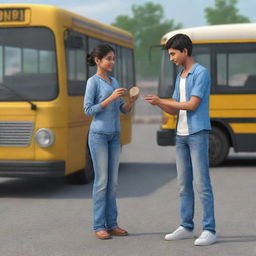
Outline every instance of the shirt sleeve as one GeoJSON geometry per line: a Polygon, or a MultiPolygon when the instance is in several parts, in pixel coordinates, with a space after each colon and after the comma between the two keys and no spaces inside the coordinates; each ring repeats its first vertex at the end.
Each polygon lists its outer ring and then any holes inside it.
{"type": "MultiPolygon", "coordinates": [[[[119,109],[123,114],[127,114],[128,112],[124,110],[123,106],[125,105],[125,102],[121,97],[117,99],[119,107],[119,109]]],[[[119,89],[119,84],[117,80],[118,79],[116,79],[113,77],[110,78],[114,81],[115,85],[116,90],[118,87],[119,89]]]]}
{"type": "Polygon", "coordinates": [[[174,100],[179,101],[178,90],[179,87],[177,86],[178,82],[178,80],[177,78],[175,85],[175,87],[172,97],[174,100]]]}
{"type": "Polygon", "coordinates": [[[96,81],[92,79],[88,79],[86,87],[85,95],[84,100],[84,111],[86,115],[88,115],[92,116],[98,113],[102,110],[102,107],[100,105],[100,103],[96,104],[95,105],[95,101],[97,96],[97,83],[96,81]]]}
{"type": "Polygon", "coordinates": [[[210,79],[208,71],[205,69],[199,73],[195,79],[194,86],[191,92],[191,96],[196,96],[202,99],[204,97],[206,90],[207,92],[210,85],[210,79]]]}
{"type": "Polygon", "coordinates": [[[123,114],[127,114],[130,112],[125,111],[123,107],[124,107],[125,103],[125,101],[121,98],[119,98],[119,102],[120,110],[123,114]]]}

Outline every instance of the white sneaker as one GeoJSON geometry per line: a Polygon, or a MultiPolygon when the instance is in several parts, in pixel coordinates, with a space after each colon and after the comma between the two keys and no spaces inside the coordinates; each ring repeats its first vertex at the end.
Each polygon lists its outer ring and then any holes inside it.
{"type": "Polygon", "coordinates": [[[165,236],[165,240],[171,241],[172,240],[179,240],[193,238],[194,236],[192,231],[188,231],[188,230],[181,226],[179,227],[172,233],[168,234],[165,236]]]}
{"type": "Polygon", "coordinates": [[[206,230],[201,233],[200,237],[195,240],[194,245],[204,246],[205,245],[210,245],[216,242],[217,238],[216,234],[214,234],[211,232],[207,230],[206,230]]]}

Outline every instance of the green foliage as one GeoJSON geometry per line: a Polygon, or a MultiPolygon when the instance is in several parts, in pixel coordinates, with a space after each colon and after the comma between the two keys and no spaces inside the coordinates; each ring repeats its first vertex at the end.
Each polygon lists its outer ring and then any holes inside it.
{"type": "Polygon", "coordinates": [[[161,54],[159,49],[152,51],[152,63],[149,63],[149,50],[150,46],[155,45],[159,45],[161,37],[167,32],[181,27],[181,24],[174,24],[174,20],[165,20],[163,7],[159,4],[155,4],[152,2],[148,2],[143,5],[132,5],[132,16],[122,15],[118,16],[112,25],[128,31],[134,35],[135,41],[135,59],[136,69],[138,76],[146,78],[150,78],[158,76],[158,72],[160,67],[161,58],[161,54]]]}
{"type": "Polygon", "coordinates": [[[249,18],[245,16],[238,13],[238,9],[234,6],[237,4],[237,0],[215,0],[215,8],[210,8],[210,7],[205,9],[205,15],[208,25],[221,24],[244,23],[250,22],[249,18]]]}

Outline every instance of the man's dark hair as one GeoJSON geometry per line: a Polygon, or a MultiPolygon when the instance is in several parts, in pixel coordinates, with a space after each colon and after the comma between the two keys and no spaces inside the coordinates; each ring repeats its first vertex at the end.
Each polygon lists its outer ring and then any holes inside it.
{"type": "Polygon", "coordinates": [[[192,42],[190,38],[187,35],[183,34],[177,34],[172,37],[166,42],[165,49],[167,50],[171,48],[178,50],[182,52],[183,52],[185,48],[186,48],[188,52],[188,56],[191,56],[192,54],[192,42]]]}

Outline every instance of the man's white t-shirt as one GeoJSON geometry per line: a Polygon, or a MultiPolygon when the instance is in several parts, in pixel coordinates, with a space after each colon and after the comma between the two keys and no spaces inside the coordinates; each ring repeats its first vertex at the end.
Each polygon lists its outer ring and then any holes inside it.
{"type": "MultiPolygon", "coordinates": [[[[180,110],[179,113],[179,115],[177,129],[177,135],[179,135],[184,136],[189,135],[187,119],[187,111],[185,110],[180,110]]],[[[185,89],[186,83],[186,78],[182,78],[181,76],[179,89],[180,91],[180,102],[186,102],[186,87],[185,89]]]]}

